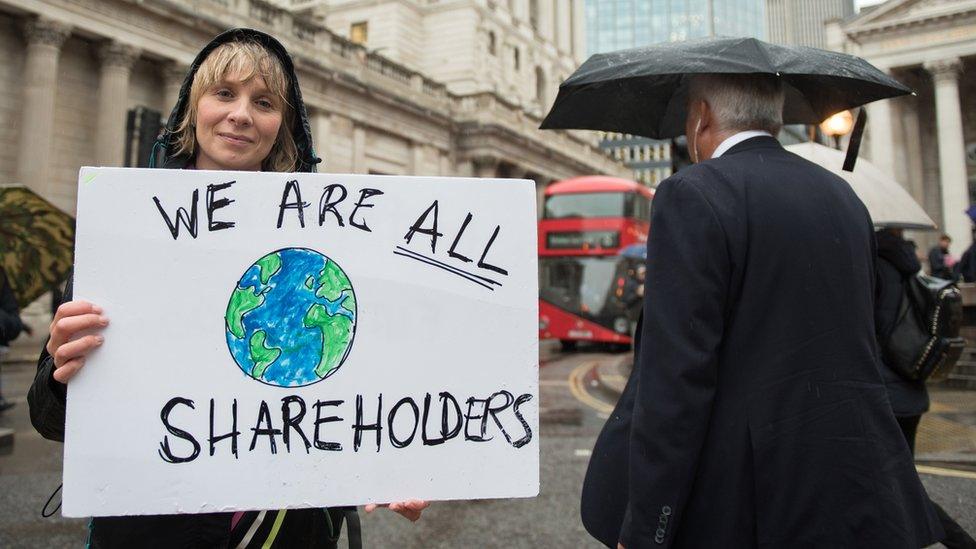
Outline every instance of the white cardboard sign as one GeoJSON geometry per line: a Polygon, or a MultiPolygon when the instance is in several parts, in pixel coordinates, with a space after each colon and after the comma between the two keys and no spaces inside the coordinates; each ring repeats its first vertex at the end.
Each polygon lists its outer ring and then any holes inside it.
{"type": "Polygon", "coordinates": [[[535,496],[538,492],[538,409],[537,256],[534,186],[527,180],[84,168],[80,171],[74,297],[99,304],[111,320],[103,344],[71,383],[68,390],[63,507],[64,516],[156,514],[336,506],[419,498],[430,500],[535,496]]]}

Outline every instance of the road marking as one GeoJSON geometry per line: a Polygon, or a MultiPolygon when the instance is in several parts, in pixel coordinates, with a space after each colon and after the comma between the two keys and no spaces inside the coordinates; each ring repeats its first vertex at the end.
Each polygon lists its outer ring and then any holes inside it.
{"type": "Polygon", "coordinates": [[[574,452],[575,457],[590,457],[592,453],[592,449],[576,449],[574,452]]]}
{"type": "Polygon", "coordinates": [[[569,380],[557,379],[559,380],[540,380],[539,382],[540,386],[567,386],[570,384],[569,380]]]}
{"type": "Polygon", "coordinates": [[[578,400],[598,412],[609,413],[613,411],[613,407],[606,403],[592,396],[586,389],[584,380],[585,372],[595,366],[595,362],[585,363],[575,368],[569,375],[569,389],[573,396],[578,400]]]}
{"type": "Polygon", "coordinates": [[[923,465],[916,465],[916,468],[919,473],[950,477],[973,479],[976,479],[976,472],[970,471],[923,465]]]}

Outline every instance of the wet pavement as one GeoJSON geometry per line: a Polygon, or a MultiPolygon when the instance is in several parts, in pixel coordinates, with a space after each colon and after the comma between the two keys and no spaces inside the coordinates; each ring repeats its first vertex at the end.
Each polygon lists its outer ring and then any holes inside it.
{"type": "MultiPolygon", "coordinates": [[[[434,503],[417,524],[385,511],[363,516],[364,546],[410,548],[481,547],[581,547],[600,547],[585,532],[579,520],[579,495],[592,445],[627,377],[626,355],[584,351],[565,355],[547,351],[543,356],[540,370],[541,492],[538,498],[434,503]]],[[[0,454],[0,548],[82,547],[86,538],[86,520],[40,517],[40,511],[48,497],[60,482],[61,444],[43,440],[30,426],[24,396],[33,376],[33,364],[5,365],[2,371],[4,396],[19,402],[17,407],[0,415],[0,428],[10,428],[16,432],[12,454],[0,454]]],[[[959,443],[969,435],[965,428],[976,426],[976,391],[939,392],[933,391],[933,412],[922,421],[919,442],[921,448],[940,450],[930,455],[945,456],[965,454],[959,443]],[[947,439],[946,433],[954,433],[963,439],[947,439]],[[951,429],[947,429],[945,421],[952,422],[951,429]]],[[[923,482],[933,497],[970,532],[976,531],[976,468],[956,463],[933,461],[921,466],[923,482]]]]}

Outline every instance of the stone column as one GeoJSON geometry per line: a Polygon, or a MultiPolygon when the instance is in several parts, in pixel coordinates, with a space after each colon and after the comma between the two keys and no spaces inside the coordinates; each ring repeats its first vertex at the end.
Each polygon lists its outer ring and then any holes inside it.
{"type": "Polygon", "coordinates": [[[449,153],[445,151],[438,151],[439,173],[440,176],[455,176],[454,171],[449,153]]]}
{"type": "Polygon", "coordinates": [[[478,157],[474,159],[474,176],[481,178],[493,178],[497,177],[498,158],[489,157],[478,157]]]}
{"type": "Polygon", "coordinates": [[[102,45],[97,53],[101,62],[98,116],[96,134],[96,158],[99,166],[122,166],[124,161],[126,112],[128,105],[128,88],[131,69],[139,54],[139,49],[112,41],[102,45]]]}
{"type": "Polygon", "coordinates": [[[925,203],[924,186],[924,180],[922,162],[921,130],[918,113],[918,100],[914,97],[905,97],[899,99],[901,106],[900,110],[904,136],[905,151],[904,158],[904,171],[901,176],[905,179],[900,181],[906,188],[917,202],[924,207],[925,203]]]}
{"type": "Polygon", "coordinates": [[[567,54],[571,53],[573,45],[572,28],[572,13],[571,15],[572,4],[570,0],[562,0],[556,4],[556,24],[557,46],[560,51],[567,54]]]}
{"type": "Polygon", "coordinates": [[[586,27],[585,0],[572,0],[572,56],[577,63],[581,63],[587,58],[586,43],[586,27]]]}
{"type": "Polygon", "coordinates": [[[926,63],[925,68],[931,73],[934,84],[943,220],[942,229],[953,238],[953,248],[957,254],[968,248],[972,240],[970,228],[971,223],[964,211],[970,206],[964,136],[960,103],[958,82],[961,66],[959,59],[948,59],[932,63],[926,63]]]}
{"type": "Polygon", "coordinates": [[[408,175],[430,175],[425,172],[424,154],[425,146],[419,142],[410,142],[410,163],[408,175]]]}
{"type": "Polygon", "coordinates": [[[538,18],[537,22],[539,35],[546,41],[553,43],[555,42],[554,27],[554,16],[555,0],[538,0],[538,18]]]}
{"type": "Polygon", "coordinates": [[[366,131],[364,127],[356,125],[353,130],[353,152],[352,173],[360,174],[364,174],[368,173],[368,169],[366,159],[366,131]]]}
{"type": "Polygon", "coordinates": [[[868,132],[870,143],[871,162],[882,171],[891,176],[895,176],[894,163],[894,142],[892,136],[893,131],[890,100],[883,100],[872,103],[868,106],[868,132]]]}
{"type": "Polygon", "coordinates": [[[188,67],[180,63],[173,61],[169,61],[163,65],[162,70],[164,85],[164,109],[163,116],[168,117],[175,106],[179,96],[180,89],[188,71],[188,67]]]}
{"type": "Polygon", "coordinates": [[[316,155],[323,160],[317,167],[319,171],[324,171],[325,165],[330,158],[329,150],[331,127],[331,115],[327,112],[318,108],[314,108],[309,112],[312,132],[313,148],[316,155]]]}
{"type": "Polygon", "coordinates": [[[17,175],[18,182],[28,186],[43,196],[51,197],[53,188],[49,160],[52,156],[53,131],[57,82],[57,68],[60,49],[70,33],[70,27],[50,20],[38,19],[26,23],[25,30],[27,44],[24,73],[17,175]]]}

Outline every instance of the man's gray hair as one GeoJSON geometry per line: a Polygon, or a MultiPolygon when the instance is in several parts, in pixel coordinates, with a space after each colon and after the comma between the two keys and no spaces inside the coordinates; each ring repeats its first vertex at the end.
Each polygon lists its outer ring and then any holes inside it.
{"type": "Polygon", "coordinates": [[[707,74],[692,76],[689,92],[690,103],[701,99],[707,102],[715,116],[720,130],[729,131],[764,130],[775,136],[783,125],[782,116],[784,101],[784,92],[781,80],[777,76],[759,74],[753,75],[727,74],[707,74]]]}

